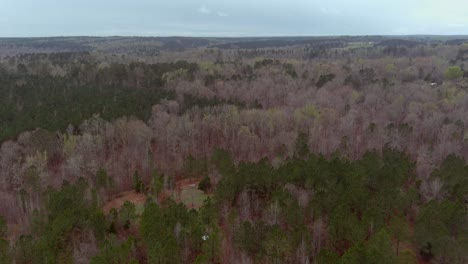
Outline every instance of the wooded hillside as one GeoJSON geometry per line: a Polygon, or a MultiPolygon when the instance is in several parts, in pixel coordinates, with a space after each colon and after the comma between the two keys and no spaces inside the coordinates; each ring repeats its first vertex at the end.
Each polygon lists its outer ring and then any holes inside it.
{"type": "Polygon", "coordinates": [[[0,237],[0,263],[464,263],[468,262],[468,41],[462,37],[371,37],[296,38],[92,38],[0,39],[0,237]],[[120,207],[103,210],[104,206],[132,190],[139,198],[135,203],[130,199],[120,207]]]}

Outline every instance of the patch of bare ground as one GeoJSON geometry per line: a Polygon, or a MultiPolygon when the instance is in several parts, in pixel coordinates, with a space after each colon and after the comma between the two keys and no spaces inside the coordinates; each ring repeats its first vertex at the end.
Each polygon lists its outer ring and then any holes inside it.
{"type": "Polygon", "coordinates": [[[139,205],[144,204],[147,198],[145,194],[141,193],[137,193],[136,191],[132,190],[133,191],[128,191],[120,193],[113,199],[107,202],[103,207],[103,211],[107,214],[112,208],[118,209],[127,201],[128,201],[136,205],[139,205]]]}
{"type": "MultiPolygon", "coordinates": [[[[200,181],[200,178],[188,178],[176,181],[175,185],[175,189],[172,191],[165,191],[160,194],[159,197],[160,200],[164,200],[171,197],[177,202],[181,202],[185,204],[188,208],[200,208],[202,201],[205,198],[202,191],[198,190],[198,185],[200,181]]],[[[138,193],[133,190],[131,191],[126,191],[118,194],[112,199],[104,204],[103,209],[104,213],[109,213],[111,209],[118,209],[127,201],[131,202],[136,205],[140,205],[144,204],[147,198],[146,194],[138,193]]]]}

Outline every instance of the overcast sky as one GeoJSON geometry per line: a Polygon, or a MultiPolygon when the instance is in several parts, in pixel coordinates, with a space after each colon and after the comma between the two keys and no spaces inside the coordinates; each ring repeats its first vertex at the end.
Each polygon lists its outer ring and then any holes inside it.
{"type": "Polygon", "coordinates": [[[118,35],[147,36],[287,36],[318,35],[391,35],[414,34],[468,34],[468,0],[249,0],[32,0],[0,0],[0,37],[53,36],[72,36],[81,35],[104,36],[118,35]]]}

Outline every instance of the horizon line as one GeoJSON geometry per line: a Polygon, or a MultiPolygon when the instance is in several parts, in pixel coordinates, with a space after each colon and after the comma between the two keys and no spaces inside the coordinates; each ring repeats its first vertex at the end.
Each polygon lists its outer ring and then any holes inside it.
{"type": "Polygon", "coordinates": [[[0,39],[27,39],[54,38],[119,38],[117,37],[123,38],[127,37],[128,38],[234,38],[294,38],[321,37],[468,37],[468,34],[343,34],[305,35],[286,35],[288,34],[280,35],[243,35],[233,36],[211,35],[201,35],[197,36],[193,35],[181,35],[177,34],[171,35],[127,35],[122,35],[55,35],[33,36],[0,36],[0,39]]]}

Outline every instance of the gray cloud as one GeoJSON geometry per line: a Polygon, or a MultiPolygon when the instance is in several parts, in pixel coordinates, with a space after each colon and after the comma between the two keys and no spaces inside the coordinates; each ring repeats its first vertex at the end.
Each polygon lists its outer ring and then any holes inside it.
{"type": "Polygon", "coordinates": [[[227,17],[230,15],[224,12],[218,11],[217,14],[218,16],[223,17],[227,17]]]}
{"type": "Polygon", "coordinates": [[[211,0],[163,0],[60,0],[1,0],[0,17],[0,36],[46,36],[69,35],[106,35],[108,34],[136,35],[237,36],[309,35],[352,35],[385,34],[468,34],[467,0],[378,0],[327,0],[211,0]]]}
{"type": "Polygon", "coordinates": [[[202,6],[197,9],[197,10],[199,13],[206,14],[211,14],[212,11],[204,6],[202,6]]]}

